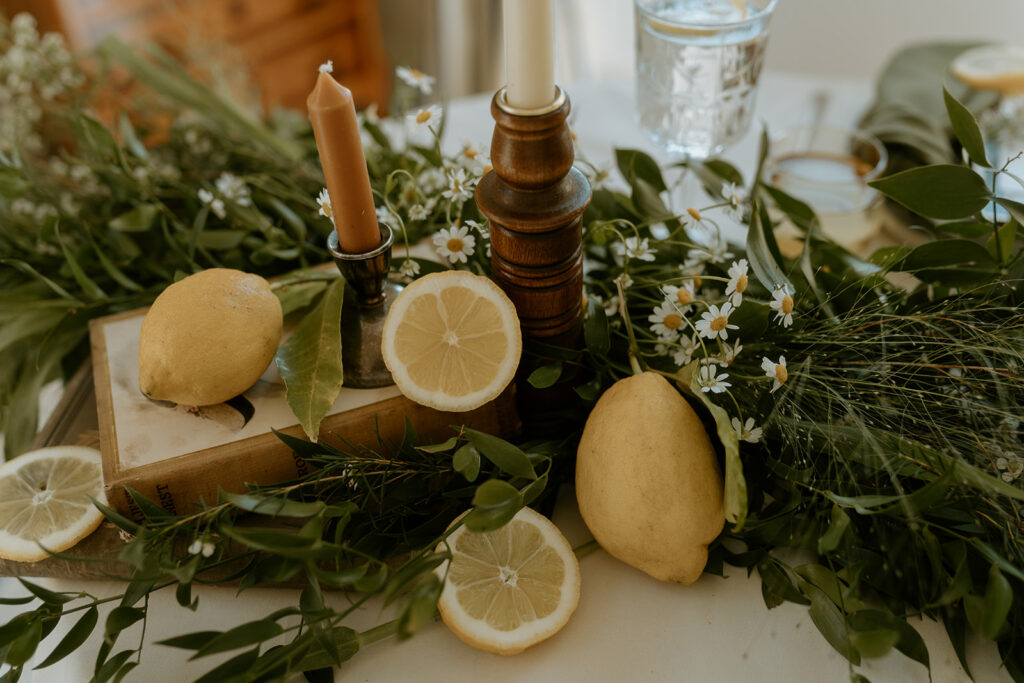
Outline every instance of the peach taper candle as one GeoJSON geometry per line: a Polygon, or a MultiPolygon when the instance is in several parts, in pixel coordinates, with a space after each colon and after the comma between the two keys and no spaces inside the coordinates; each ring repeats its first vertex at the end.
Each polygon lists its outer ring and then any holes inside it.
{"type": "Polygon", "coordinates": [[[320,67],[316,83],[306,102],[331,202],[332,215],[341,251],[348,253],[364,253],[374,249],[381,243],[381,238],[352,95],[350,91],[335,80],[331,74],[332,66],[330,60],[320,67]]]}

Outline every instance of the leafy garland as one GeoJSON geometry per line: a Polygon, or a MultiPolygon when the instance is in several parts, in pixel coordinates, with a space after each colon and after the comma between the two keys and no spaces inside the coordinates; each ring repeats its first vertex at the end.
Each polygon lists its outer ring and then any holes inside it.
{"type": "MultiPolygon", "coordinates": [[[[1002,225],[981,215],[994,193],[966,163],[916,168],[878,182],[878,189],[925,217],[934,240],[918,248],[883,248],[865,262],[824,238],[809,207],[755,177],[748,187],[735,169],[719,160],[679,169],[701,179],[713,203],[675,211],[661,168],[643,153],[620,149],[615,156],[629,192],[603,187],[595,172],[593,201],[584,217],[588,296],[584,355],[546,347],[530,380],[538,388],[570,381],[580,401],[567,409],[565,441],[516,445],[464,428],[443,444],[420,444],[411,429],[402,443],[342,451],[282,436],[297,453],[320,469],[294,482],[224,497],[218,505],[176,518],[138,496],[147,520],[140,525],[105,508],[106,516],[132,537],[118,556],[135,572],[122,597],[54,593],[24,581],[35,607],[0,627],[0,647],[13,679],[62,617],[77,620],[43,663],[51,664],[79,647],[99,623],[99,604],[119,601],[104,621],[104,641],[95,663],[98,681],[123,676],[137,664],[142,644],[114,651],[120,632],[146,618],[146,598],[152,590],[174,587],[181,605],[194,608],[193,583],[241,580],[243,586],[303,578],[299,605],[222,632],[188,633],[164,643],[196,654],[237,653],[202,679],[278,679],[302,670],[313,679],[380,637],[410,635],[432,619],[441,587],[445,529],[461,512],[472,529],[496,528],[526,504],[542,505],[571,473],[574,441],[590,408],[610,383],[640,368],[663,373],[703,409],[709,430],[717,433],[725,466],[728,530],[713,547],[707,571],[720,574],[724,563],[758,569],[767,607],[790,601],[808,605],[813,622],[852,665],[895,649],[928,666],[928,650],[906,618],[923,615],[942,620],[964,667],[967,631],[996,641],[1010,675],[1024,681],[1024,561],[1019,417],[1024,403],[1024,322],[1019,313],[1024,264],[1017,233],[1024,206],[995,197],[1012,218],[1002,225]],[[400,603],[397,620],[360,634],[343,625],[350,612],[372,596],[400,603]],[[794,261],[781,258],[771,227],[784,216],[804,232],[805,249],[794,261]],[[745,251],[718,238],[718,223],[728,216],[750,224],[745,251]],[[353,608],[338,611],[324,605],[323,586],[354,590],[353,608]],[[916,278],[910,289],[889,283],[894,272],[916,278]],[[285,635],[286,645],[263,645],[285,635]]],[[[100,48],[173,103],[169,138],[151,146],[122,118],[116,136],[68,100],[54,107],[74,132],[62,157],[89,168],[111,191],[72,195],[90,211],[57,209],[61,220],[18,220],[15,202],[27,196],[35,205],[71,186],[36,160],[6,151],[0,170],[0,244],[8,257],[0,270],[4,424],[10,443],[23,446],[38,386],[78,357],[86,319],[149,301],[178,272],[221,263],[280,273],[318,261],[327,221],[311,220],[318,178],[308,128],[284,114],[269,129],[211,93],[158,51],[146,60],[118,43],[100,48]],[[235,179],[223,179],[185,136],[197,128],[203,132],[235,179]],[[137,182],[134,169],[165,157],[180,177],[137,182]]],[[[486,272],[486,230],[468,192],[478,155],[443,158],[436,143],[406,144],[366,117],[373,188],[411,241],[441,230],[475,230],[481,242],[447,258],[451,265],[486,272]]],[[[963,157],[988,167],[975,118],[948,93],[945,101],[963,157]]],[[[327,284],[300,278],[279,293],[290,311],[311,305],[327,284]]],[[[412,277],[437,264],[398,258],[399,276],[412,277]]]]}

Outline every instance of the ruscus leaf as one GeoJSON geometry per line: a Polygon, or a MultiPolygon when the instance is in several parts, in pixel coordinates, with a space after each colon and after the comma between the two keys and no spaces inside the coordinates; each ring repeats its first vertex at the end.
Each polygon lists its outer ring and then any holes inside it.
{"type": "Polygon", "coordinates": [[[868,183],[872,187],[914,212],[930,218],[950,220],[966,218],[980,211],[992,200],[992,195],[984,180],[975,172],[967,167],[949,164],[935,164],[911,169],[868,183]]]}

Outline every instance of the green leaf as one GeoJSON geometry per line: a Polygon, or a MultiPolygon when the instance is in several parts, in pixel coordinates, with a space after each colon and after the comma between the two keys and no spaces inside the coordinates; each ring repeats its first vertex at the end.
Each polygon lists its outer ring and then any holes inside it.
{"type": "Polygon", "coordinates": [[[36,618],[37,612],[26,612],[17,615],[0,627],[0,652],[12,642],[22,635],[25,631],[36,618]]]}
{"type": "Polygon", "coordinates": [[[844,534],[850,526],[850,518],[840,506],[834,504],[831,511],[829,527],[825,534],[819,537],[818,542],[818,554],[826,554],[831,552],[837,548],[844,534]]]}
{"type": "Polygon", "coordinates": [[[523,506],[523,498],[521,493],[507,482],[495,479],[491,479],[477,487],[473,500],[474,509],[465,518],[465,525],[472,532],[486,532],[499,528],[511,520],[523,506]]]}
{"type": "Polygon", "coordinates": [[[969,240],[959,239],[944,239],[925,243],[913,249],[899,262],[893,265],[891,269],[910,272],[925,281],[937,281],[951,286],[987,281],[997,273],[996,264],[989,252],[981,245],[969,240]]]}
{"type": "Polygon", "coordinates": [[[969,595],[964,597],[964,605],[968,620],[974,631],[983,638],[990,640],[996,639],[1006,622],[1014,597],[1013,590],[1008,581],[1002,574],[996,564],[991,564],[986,589],[983,597],[969,595]]]}
{"type": "Polygon", "coordinates": [[[238,494],[221,491],[220,498],[243,510],[253,513],[272,516],[302,518],[318,515],[325,510],[326,504],[320,501],[308,503],[289,500],[280,496],[262,496],[254,494],[238,494]]]}
{"type": "Polygon", "coordinates": [[[479,474],[481,462],[480,453],[476,447],[472,443],[468,443],[457,449],[453,456],[453,469],[464,477],[467,481],[471,483],[475,481],[479,474]]]}
{"type": "Polygon", "coordinates": [[[58,593],[44,588],[19,577],[18,581],[34,595],[45,603],[51,605],[62,605],[74,599],[78,595],[74,594],[68,594],[58,593]]]}
{"type": "Polygon", "coordinates": [[[663,179],[660,168],[656,161],[646,153],[633,149],[616,149],[615,153],[617,165],[624,178],[632,185],[635,179],[640,179],[649,185],[658,193],[667,191],[667,187],[663,179]]]}
{"type": "Polygon", "coordinates": [[[26,663],[34,654],[42,637],[43,624],[41,619],[36,619],[31,622],[26,630],[8,646],[4,660],[8,664],[12,666],[20,666],[26,663]]]}
{"type": "Polygon", "coordinates": [[[29,183],[17,170],[5,168],[0,170],[0,197],[11,199],[19,197],[30,187],[29,183]]]}
{"type": "Polygon", "coordinates": [[[545,489],[548,483],[548,477],[546,473],[522,489],[523,506],[532,504],[540,495],[545,489]]]}
{"type": "Polygon", "coordinates": [[[430,574],[415,589],[406,607],[398,617],[397,634],[400,640],[410,637],[432,621],[436,613],[438,599],[443,588],[443,583],[435,574],[430,574]]]}
{"type": "Polygon", "coordinates": [[[283,633],[283,628],[275,621],[263,619],[242,624],[220,634],[214,637],[201,648],[190,659],[195,659],[256,644],[275,637],[283,633]]]}
{"type": "Polygon", "coordinates": [[[943,95],[946,108],[954,133],[962,146],[967,152],[970,158],[975,164],[988,168],[990,164],[986,157],[985,146],[979,126],[973,114],[943,86],[943,95]]]}
{"type": "Polygon", "coordinates": [[[388,567],[383,565],[375,574],[363,576],[354,582],[353,586],[357,591],[368,594],[375,593],[383,588],[386,583],[388,575],[388,567]]]}
{"type": "Polygon", "coordinates": [[[416,449],[426,453],[434,454],[449,451],[458,443],[458,436],[454,436],[441,443],[432,445],[422,446],[417,446],[416,449]]]}
{"type": "Polygon", "coordinates": [[[108,615],[105,623],[104,640],[109,643],[113,643],[121,632],[146,617],[146,613],[145,609],[123,606],[118,606],[111,611],[108,615]]]}
{"type": "Polygon", "coordinates": [[[94,683],[104,683],[109,680],[120,671],[127,661],[137,650],[127,649],[116,654],[104,663],[95,674],[94,683]]]}
{"type": "Polygon", "coordinates": [[[87,297],[93,300],[103,300],[107,299],[107,295],[87,274],[81,266],[62,237],[58,228],[55,228],[55,233],[68,266],[74,279],[87,297]]]}
{"type": "Polygon", "coordinates": [[[83,614],[69,630],[45,660],[34,668],[38,669],[46,668],[60,661],[83,645],[94,629],[98,621],[98,608],[94,605],[87,609],[83,614]]]}
{"type": "Polygon", "coordinates": [[[993,197],[984,180],[975,172],[964,166],[945,164],[938,164],[907,170],[869,183],[869,185],[914,212],[930,218],[951,220],[969,217],[983,209],[993,197]]]}
{"type": "Polygon", "coordinates": [[[141,511],[146,518],[150,520],[160,520],[171,516],[168,511],[133,488],[126,485],[125,489],[134,503],[141,511]]]}
{"type": "Polygon", "coordinates": [[[803,605],[809,605],[810,601],[796,588],[789,576],[775,561],[769,558],[757,565],[757,570],[763,585],[763,596],[769,609],[778,605],[784,600],[803,605]],[[779,600],[772,600],[773,604],[769,604],[770,597],[774,597],[779,600]]]}
{"type": "Polygon", "coordinates": [[[280,347],[275,358],[279,372],[286,385],[286,399],[310,440],[317,441],[320,423],[330,409],[339,394],[342,383],[340,316],[345,282],[340,278],[329,286],[319,304],[299,324],[291,338],[280,347]]]}
{"type": "Polygon", "coordinates": [[[1020,224],[1024,225],[1024,204],[1005,198],[996,198],[995,201],[1002,207],[1020,224]]]}
{"type": "Polygon", "coordinates": [[[1015,240],[1019,225],[1016,219],[1011,218],[989,238],[986,244],[986,248],[988,252],[996,262],[1005,265],[1011,260],[1015,240]]]}
{"type": "Polygon", "coordinates": [[[854,665],[859,665],[861,656],[851,642],[849,627],[843,615],[835,604],[821,589],[806,581],[800,581],[800,587],[803,592],[811,601],[809,612],[811,618],[815,625],[832,647],[854,665]]]}
{"type": "Polygon", "coordinates": [[[900,634],[892,629],[874,629],[876,630],[855,631],[850,634],[850,642],[864,658],[880,658],[889,653],[899,640],[900,634]]]}
{"type": "Polygon", "coordinates": [[[805,233],[815,233],[819,228],[819,221],[813,209],[806,203],[773,186],[767,185],[763,187],[775,202],[776,206],[786,215],[795,226],[805,233]]]}
{"type": "Polygon", "coordinates": [[[247,233],[243,230],[203,230],[198,235],[196,242],[197,246],[216,251],[225,251],[237,248],[247,233]]]}
{"type": "Polygon", "coordinates": [[[328,281],[317,281],[296,283],[278,287],[273,290],[281,305],[283,315],[287,316],[292,313],[308,306],[319,296],[324,292],[328,285],[328,281]]]}
{"type": "Polygon", "coordinates": [[[95,507],[100,510],[104,517],[121,529],[132,535],[137,535],[141,526],[90,496],[89,498],[95,507]]]}
{"type": "Polygon", "coordinates": [[[752,209],[751,224],[748,230],[747,239],[747,256],[751,267],[761,284],[770,291],[778,287],[786,287],[793,293],[795,289],[778,264],[781,260],[768,217],[763,204],[756,203],[752,209]]]}
{"type": "Polygon", "coordinates": [[[604,308],[593,299],[589,299],[587,315],[584,321],[584,337],[587,350],[596,357],[603,358],[610,351],[610,333],[608,320],[604,308]]]}
{"type": "Polygon", "coordinates": [[[526,453],[516,446],[504,440],[488,434],[467,428],[463,431],[469,440],[480,452],[485,457],[501,470],[516,477],[531,479],[536,479],[537,475],[526,453]]]}
{"type": "Polygon", "coordinates": [[[739,453],[738,437],[731,423],[731,417],[725,410],[712,402],[707,393],[702,391],[698,381],[698,361],[693,361],[676,374],[677,385],[685,392],[701,401],[711,414],[715,422],[717,435],[725,453],[724,511],[726,519],[734,525],[734,530],[738,531],[743,528],[748,513],[747,486],[739,453]]]}
{"type": "MultiPolygon", "coordinates": [[[[992,233],[992,228],[991,224],[979,221],[954,221],[952,222],[936,224],[936,229],[948,234],[968,239],[975,239],[986,235],[992,233]]],[[[900,249],[897,247],[890,247],[890,249],[900,249]]]]}
{"type": "Polygon", "coordinates": [[[209,630],[190,633],[157,642],[156,644],[171,647],[195,651],[202,648],[222,632],[209,630]]]}
{"type": "Polygon", "coordinates": [[[240,675],[249,671],[259,658],[259,647],[257,646],[232,658],[216,667],[197,679],[193,683],[224,683],[239,675],[242,681],[246,679],[240,675]]]}
{"type": "Polygon", "coordinates": [[[563,366],[561,361],[557,361],[551,364],[539,367],[530,374],[527,381],[533,387],[542,389],[550,387],[557,382],[562,373],[563,366]]]}
{"type": "Polygon", "coordinates": [[[109,223],[109,227],[114,230],[122,232],[146,232],[150,230],[159,212],[159,208],[152,204],[142,203],[137,205],[132,209],[112,219],[109,223]]]}

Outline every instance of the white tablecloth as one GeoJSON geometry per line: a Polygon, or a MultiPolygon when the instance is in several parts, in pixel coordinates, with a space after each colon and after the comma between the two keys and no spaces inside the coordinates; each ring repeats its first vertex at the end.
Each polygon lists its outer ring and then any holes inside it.
{"type": "MultiPolygon", "coordinates": [[[[689,587],[660,583],[598,551],[582,560],[582,595],[576,614],[560,634],[520,655],[508,658],[482,653],[463,644],[437,622],[407,642],[389,641],[374,645],[345,665],[338,679],[353,681],[671,681],[760,681],[813,682],[849,680],[851,669],[817,632],[804,607],[787,603],[769,612],[762,603],[759,578],[730,568],[725,579],[707,575],[689,587]]],[[[153,595],[142,663],[128,678],[155,683],[193,679],[216,664],[217,657],[186,664],[186,652],[154,645],[155,641],[195,630],[226,629],[298,601],[298,591],[267,589],[247,591],[237,598],[233,588],[198,588],[200,603],[196,614],[178,607],[171,593],[153,595]]],[[[633,123],[633,94],[631,82],[575,85],[566,88],[573,102],[572,124],[582,153],[590,162],[611,164],[613,146],[638,147],[660,156],[633,123]]],[[[763,77],[757,119],[774,131],[808,121],[813,92],[824,89],[831,97],[825,122],[851,126],[871,97],[869,82],[768,72],[763,77]]],[[[492,129],[488,95],[454,102],[450,108],[447,147],[456,150],[464,142],[488,146],[492,129]]],[[[914,622],[929,647],[935,683],[968,681],[939,623],[914,622]]],[[[858,670],[876,683],[928,681],[925,668],[895,652],[882,659],[866,661],[858,670]]],[[[58,665],[31,675],[39,681],[88,681],[100,637],[95,633],[89,645],[58,665]]],[[[969,642],[971,666],[977,681],[1009,680],[991,643],[969,642]]],[[[554,519],[575,546],[590,538],[578,514],[570,491],[565,491],[554,519]]],[[[725,155],[749,174],[754,164],[760,127],[756,122],[753,130],[725,155]]],[[[390,617],[377,605],[359,612],[350,625],[365,630],[390,617]]],[[[120,591],[118,584],[90,584],[84,587],[94,593],[120,591]]],[[[56,590],[79,590],[84,586],[68,581],[46,581],[56,590]]],[[[64,625],[39,650],[44,657],[66,629],[64,625]]],[[[2,580],[0,590],[8,595],[20,590],[14,580],[2,580]]],[[[121,645],[138,641],[139,628],[122,633],[121,645]]],[[[330,597],[336,606],[345,604],[344,595],[330,597]]],[[[2,608],[5,615],[15,614],[18,608],[2,608]]]]}

